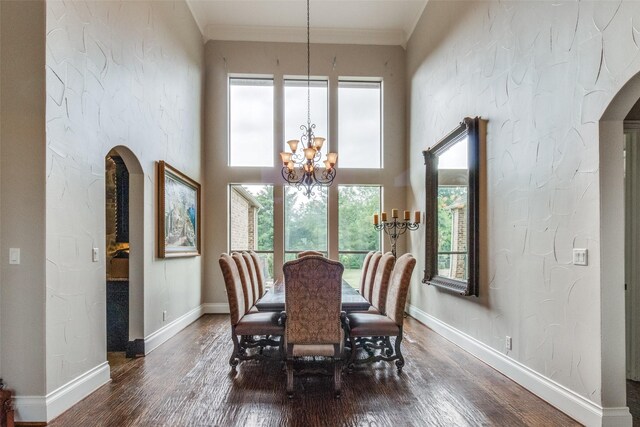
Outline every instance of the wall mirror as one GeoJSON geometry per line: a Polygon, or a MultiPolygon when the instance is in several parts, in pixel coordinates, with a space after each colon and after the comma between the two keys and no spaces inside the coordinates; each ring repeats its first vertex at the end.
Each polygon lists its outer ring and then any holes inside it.
{"type": "Polygon", "coordinates": [[[480,127],[485,127],[480,118],[467,118],[455,129],[429,149],[423,151],[426,169],[426,255],[424,283],[435,286],[467,296],[478,296],[479,258],[478,250],[479,206],[479,169],[480,127]]]}

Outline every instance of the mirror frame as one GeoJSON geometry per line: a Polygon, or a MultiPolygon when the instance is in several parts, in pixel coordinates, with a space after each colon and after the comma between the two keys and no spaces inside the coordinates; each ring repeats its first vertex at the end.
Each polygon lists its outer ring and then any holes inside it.
{"type": "Polygon", "coordinates": [[[466,117],[459,126],[434,145],[423,152],[426,167],[425,188],[426,197],[425,262],[425,273],[422,282],[431,285],[465,296],[478,296],[479,286],[479,208],[480,196],[479,192],[480,156],[480,131],[481,121],[479,117],[472,118],[466,117]],[[438,253],[437,229],[438,157],[465,136],[468,140],[468,252],[468,277],[466,281],[439,276],[437,267],[438,253]]]}

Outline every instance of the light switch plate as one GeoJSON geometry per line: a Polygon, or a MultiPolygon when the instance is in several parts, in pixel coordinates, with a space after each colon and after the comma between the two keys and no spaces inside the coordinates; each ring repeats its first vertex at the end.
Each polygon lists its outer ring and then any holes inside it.
{"type": "Polygon", "coordinates": [[[99,248],[92,248],[92,261],[94,262],[98,262],[99,260],[99,248]]]}
{"type": "Polygon", "coordinates": [[[9,251],[9,264],[18,265],[20,264],[20,248],[10,248],[9,251]]]}
{"type": "Polygon", "coordinates": [[[588,250],[585,248],[574,248],[573,251],[573,264],[576,265],[583,266],[587,266],[588,264],[588,250]]]}

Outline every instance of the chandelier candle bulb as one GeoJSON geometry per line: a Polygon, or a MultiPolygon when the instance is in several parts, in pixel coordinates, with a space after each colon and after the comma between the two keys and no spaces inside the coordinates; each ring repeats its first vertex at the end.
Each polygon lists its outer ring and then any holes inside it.
{"type": "Polygon", "coordinates": [[[421,222],[421,212],[419,211],[415,211],[415,215],[414,222],[415,223],[417,224],[421,222]]]}
{"type": "Polygon", "coordinates": [[[403,217],[405,221],[411,220],[410,219],[410,211],[405,210],[404,213],[404,217],[403,217]]]}
{"type": "Polygon", "coordinates": [[[337,153],[333,152],[331,152],[327,154],[327,160],[332,166],[336,164],[337,160],[337,153]]]}
{"type": "Polygon", "coordinates": [[[381,220],[382,222],[386,222],[387,220],[387,214],[386,212],[382,212],[381,215],[381,220]]]}
{"type": "Polygon", "coordinates": [[[398,209],[392,209],[392,218],[398,218],[398,209]]]}
{"type": "Polygon", "coordinates": [[[289,146],[293,154],[294,153],[297,151],[299,140],[291,140],[287,141],[287,143],[289,146]]]}
{"type": "Polygon", "coordinates": [[[379,223],[379,216],[377,213],[373,215],[373,223],[374,225],[378,225],[379,223]]]}

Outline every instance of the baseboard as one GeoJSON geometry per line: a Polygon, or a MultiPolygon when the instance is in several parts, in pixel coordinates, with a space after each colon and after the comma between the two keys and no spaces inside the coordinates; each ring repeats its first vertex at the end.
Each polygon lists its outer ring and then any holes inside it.
{"type": "Polygon", "coordinates": [[[412,305],[408,305],[408,313],[443,337],[470,353],[549,403],[578,421],[588,426],[632,426],[632,417],[627,407],[617,408],[604,408],[587,399],[562,385],[542,375],[517,361],[512,359],[470,336],[456,329],[412,305]]]}
{"type": "Polygon", "coordinates": [[[190,324],[203,315],[203,306],[200,305],[154,332],[144,339],[144,344],[145,354],[149,353],[162,344],[174,336],[190,324]]]}
{"type": "Polygon", "coordinates": [[[13,404],[15,412],[14,414],[16,422],[23,422],[27,423],[36,422],[42,422],[47,420],[46,396],[15,396],[13,399],[13,404]]]}
{"type": "Polygon", "coordinates": [[[14,403],[16,421],[22,423],[37,423],[45,421],[48,422],[55,418],[103,385],[110,381],[110,369],[107,361],[105,361],[50,393],[45,396],[15,396],[14,403]]]}
{"type": "Polygon", "coordinates": [[[203,309],[203,314],[228,314],[231,312],[230,311],[228,303],[205,303],[202,305],[203,309]]]}

